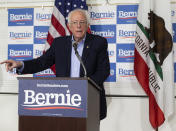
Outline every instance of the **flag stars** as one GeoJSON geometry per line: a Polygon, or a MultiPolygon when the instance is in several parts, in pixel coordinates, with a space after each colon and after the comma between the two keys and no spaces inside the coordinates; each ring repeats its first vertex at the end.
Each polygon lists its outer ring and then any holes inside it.
{"type": "Polygon", "coordinates": [[[67,14],[69,11],[70,10],[66,10],[67,14]]]}
{"type": "Polygon", "coordinates": [[[57,4],[62,5],[62,3],[60,2],[57,4]]]}
{"type": "Polygon", "coordinates": [[[77,5],[75,4],[72,6],[77,7],[77,5]]]}
{"type": "Polygon", "coordinates": [[[67,5],[70,6],[70,3],[68,1],[67,5]]]}
{"type": "Polygon", "coordinates": [[[80,7],[82,8],[85,7],[81,5],[80,7]]]}
{"type": "Polygon", "coordinates": [[[134,72],[129,72],[131,76],[132,74],[133,76],[134,72]]]}

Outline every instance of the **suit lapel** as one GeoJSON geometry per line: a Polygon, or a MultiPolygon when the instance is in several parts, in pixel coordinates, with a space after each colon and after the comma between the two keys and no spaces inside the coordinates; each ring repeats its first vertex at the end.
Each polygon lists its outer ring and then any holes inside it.
{"type": "Polygon", "coordinates": [[[67,76],[71,77],[70,76],[71,64],[71,55],[72,47],[71,36],[69,36],[67,40],[67,41],[66,45],[67,43],[66,48],[67,48],[67,52],[65,52],[67,57],[66,56],[67,62],[67,66],[66,64],[67,68],[67,76]]]}
{"type": "Polygon", "coordinates": [[[84,45],[82,56],[82,59],[84,63],[86,63],[86,59],[90,51],[91,46],[92,42],[91,44],[91,39],[90,34],[87,33],[86,35],[86,39],[84,45]]]}
{"type": "MultiPolygon", "coordinates": [[[[83,50],[82,56],[82,60],[85,66],[86,66],[86,62],[88,55],[89,55],[92,43],[91,42],[91,38],[90,33],[89,35],[87,32],[86,37],[83,50]]],[[[83,71],[84,73],[82,66],[80,66],[80,76],[83,77],[84,75],[84,74],[83,71]]]]}

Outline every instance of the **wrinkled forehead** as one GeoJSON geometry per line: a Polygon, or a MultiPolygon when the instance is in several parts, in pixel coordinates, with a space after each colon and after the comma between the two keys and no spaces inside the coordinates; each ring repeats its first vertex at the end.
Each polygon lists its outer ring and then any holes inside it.
{"type": "Polygon", "coordinates": [[[83,12],[79,11],[76,11],[72,13],[70,18],[72,22],[73,21],[87,21],[86,16],[83,12]]]}

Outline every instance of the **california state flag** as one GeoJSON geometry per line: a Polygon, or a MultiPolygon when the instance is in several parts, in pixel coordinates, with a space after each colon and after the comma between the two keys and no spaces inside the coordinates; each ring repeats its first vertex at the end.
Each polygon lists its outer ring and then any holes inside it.
{"type": "Polygon", "coordinates": [[[138,11],[137,26],[137,30],[135,42],[135,52],[134,69],[137,79],[144,90],[149,97],[149,117],[151,125],[156,128],[162,124],[169,116],[173,114],[174,108],[174,84],[173,51],[172,32],[171,17],[170,0],[141,0],[138,11]]]}

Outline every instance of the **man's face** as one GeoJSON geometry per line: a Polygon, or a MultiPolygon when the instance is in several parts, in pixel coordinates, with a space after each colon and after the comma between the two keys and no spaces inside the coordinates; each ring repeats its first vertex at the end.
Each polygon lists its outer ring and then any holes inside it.
{"type": "Polygon", "coordinates": [[[87,25],[86,16],[83,16],[85,15],[81,12],[77,11],[78,12],[74,12],[71,16],[70,19],[71,21],[68,26],[69,26],[69,28],[73,35],[75,40],[79,42],[80,41],[83,39],[86,33],[88,27],[87,25]]]}

